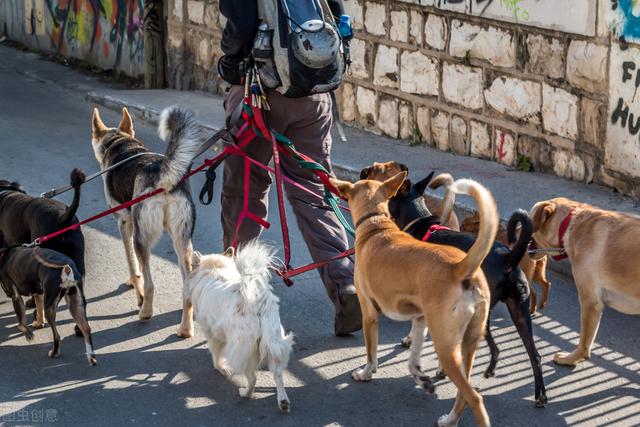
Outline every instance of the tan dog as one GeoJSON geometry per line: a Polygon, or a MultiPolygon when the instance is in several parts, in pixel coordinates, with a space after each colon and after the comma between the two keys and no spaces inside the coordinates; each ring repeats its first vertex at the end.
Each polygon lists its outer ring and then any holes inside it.
{"type": "MultiPolygon", "coordinates": [[[[427,195],[424,197],[427,207],[432,214],[442,219],[442,225],[446,226],[456,231],[460,231],[460,224],[458,218],[453,209],[449,209],[446,217],[442,216],[444,206],[453,206],[453,202],[448,203],[447,199],[452,197],[455,202],[455,196],[450,193],[445,191],[444,199],[441,201],[432,196],[427,195]]],[[[383,181],[401,172],[409,170],[406,165],[394,161],[390,161],[385,163],[374,162],[372,166],[366,168],[361,171],[361,179],[367,179],[383,181]]],[[[429,187],[433,189],[437,189],[446,182],[440,174],[429,183],[429,187]]]]}
{"type": "Polygon", "coordinates": [[[489,291],[486,280],[479,266],[491,247],[498,224],[497,210],[491,194],[482,186],[472,180],[458,180],[451,190],[472,195],[479,205],[482,221],[480,235],[469,252],[465,253],[455,248],[418,241],[398,228],[389,215],[388,200],[396,194],[406,177],[406,172],[402,172],[385,181],[363,180],[353,183],[332,179],[333,184],[348,202],[356,225],[356,247],[355,284],[362,311],[367,360],[366,366],[353,372],[352,377],[358,381],[369,381],[377,368],[378,320],[379,311],[397,321],[412,320],[413,337],[409,361],[409,370],[415,382],[430,391],[433,387],[429,379],[420,370],[420,357],[427,326],[431,329],[431,335],[436,352],[445,372],[459,390],[452,411],[438,420],[438,426],[456,426],[466,404],[471,406],[477,425],[489,426],[489,418],[480,395],[470,384],[470,374],[478,344],[483,335],[489,307],[489,291]]]}
{"type": "MultiPolygon", "coordinates": [[[[537,295],[533,286],[531,286],[534,280],[541,286],[542,292],[539,307],[540,311],[544,309],[548,301],[549,292],[551,285],[546,276],[546,270],[548,258],[545,254],[539,259],[533,259],[526,253],[519,264],[519,265],[526,277],[529,284],[531,299],[530,313],[534,314],[538,308],[537,295]]],[[[480,218],[477,211],[472,216],[465,218],[462,222],[461,227],[461,231],[466,232],[477,233],[480,225],[480,218]]],[[[509,246],[506,231],[504,227],[500,226],[496,240],[505,245],[509,246]]]]}
{"type": "Polygon", "coordinates": [[[590,357],[590,351],[596,335],[604,306],[607,305],[625,314],[640,314],[640,264],[639,260],[640,246],[640,217],[629,214],[603,210],[589,205],[562,198],[535,203],[530,213],[534,226],[533,238],[536,245],[543,248],[554,248],[563,249],[570,261],[581,307],[581,327],[578,347],[571,353],[557,353],[554,358],[555,363],[566,365],[574,365],[590,357]]]}

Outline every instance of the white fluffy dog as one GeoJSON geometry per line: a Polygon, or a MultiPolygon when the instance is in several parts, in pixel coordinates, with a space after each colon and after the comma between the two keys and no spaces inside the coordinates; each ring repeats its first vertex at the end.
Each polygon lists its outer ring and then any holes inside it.
{"type": "Polygon", "coordinates": [[[266,360],[275,380],[279,408],[288,413],[290,404],[283,382],[283,372],[287,367],[293,342],[293,334],[286,334],[280,322],[278,297],[274,295],[269,281],[275,253],[267,246],[254,239],[234,254],[228,251],[225,255],[201,255],[194,251],[193,270],[188,278],[187,296],[193,304],[195,320],[207,339],[212,356],[214,368],[227,377],[244,373],[248,382],[247,387],[239,390],[241,397],[251,397],[256,381],[256,371],[261,362],[266,360]]]}

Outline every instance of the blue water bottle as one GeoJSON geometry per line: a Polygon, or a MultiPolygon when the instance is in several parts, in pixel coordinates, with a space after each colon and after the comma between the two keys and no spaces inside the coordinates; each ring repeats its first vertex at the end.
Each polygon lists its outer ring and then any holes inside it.
{"type": "Polygon", "coordinates": [[[344,15],[344,14],[340,16],[340,19],[338,25],[338,29],[340,34],[343,39],[349,39],[353,36],[351,24],[349,15],[344,15]]]}

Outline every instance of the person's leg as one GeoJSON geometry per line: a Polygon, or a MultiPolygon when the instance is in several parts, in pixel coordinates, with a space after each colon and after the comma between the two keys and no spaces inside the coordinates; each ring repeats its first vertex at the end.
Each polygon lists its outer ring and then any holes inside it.
{"type": "MultiPolygon", "coordinates": [[[[275,94],[270,94],[270,103],[272,110],[269,116],[269,124],[277,131],[284,134],[292,140],[298,150],[321,164],[330,172],[331,129],[332,117],[330,96],[326,94],[294,99],[275,94]]],[[[348,241],[346,233],[336,216],[321,198],[315,197],[292,185],[285,183],[285,188],[299,227],[314,262],[334,257],[348,248],[348,241]]],[[[319,268],[319,273],[329,296],[336,306],[336,315],[335,334],[342,335],[361,329],[361,318],[360,309],[353,284],[353,262],[347,257],[319,268]]],[[[323,185],[313,172],[300,168],[295,160],[282,156],[282,167],[286,175],[321,197],[324,191],[323,185]]]]}
{"type": "MultiPolygon", "coordinates": [[[[224,160],[223,183],[221,201],[221,219],[223,230],[223,241],[225,249],[231,246],[235,236],[237,220],[243,208],[244,186],[244,157],[232,155],[224,160]]],[[[254,214],[266,220],[268,209],[268,195],[271,179],[268,172],[256,166],[251,166],[249,204],[248,209],[254,214]]],[[[254,139],[243,149],[253,158],[265,164],[270,161],[272,154],[271,144],[259,139],[254,139]]],[[[239,231],[238,238],[238,243],[243,243],[260,235],[263,227],[246,217],[239,231]]],[[[235,86],[230,89],[225,101],[225,115],[231,115],[244,96],[243,87],[235,86]]]]}

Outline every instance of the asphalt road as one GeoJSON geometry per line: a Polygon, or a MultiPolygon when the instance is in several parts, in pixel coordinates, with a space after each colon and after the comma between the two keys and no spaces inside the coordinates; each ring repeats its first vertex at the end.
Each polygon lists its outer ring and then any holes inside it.
{"type": "MultiPolygon", "coordinates": [[[[277,278],[272,281],[280,298],[282,323],[296,334],[296,343],[285,381],[292,406],[288,416],[278,412],[271,376],[264,372],[259,375],[256,395],[250,400],[238,397],[237,386],[243,379],[230,382],[214,371],[201,333],[183,341],[174,334],[180,319],[181,284],[175,255],[166,235],[154,249],[152,264],[156,287],[154,317],[145,324],[138,320],[134,293],[121,285],[127,276],[126,262],[114,219],[108,217],[83,228],[87,244],[87,294],[98,362],[96,368],[87,365],[81,340],[73,336],[72,324],[63,304],[59,309],[62,357],[54,360],[46,358],[52,339],[48,328],[35,332],[35,342],[29,343],[18,333],[11,303],[3,294],[0,298],[0,424],[13,425],[220,425],[433,425],[438,417],[451,409],[455,392],[449,381],[439,383],[435,395],[428,395],[416,388],[407,371],[408,352],[397,344],[410,325],[383,320],[380,329],[379,368],[373,382],[362,384],[351,381],[350,372],[364,363],[365,353],[361,333],[345,338],[333,337],[333,310],[315,271],[300,277],[292,288],[286,288],[277,278]]],[[[573,282],[553,274],[550,306],[535,319],[536,342],[543,358],[549,405],[544,409],[534,409],[531,370],[523,347],[503,307],[497,307],[492,316],[495,337],[502,352],[495,379],[484,379],[481,374],[489,361],[486,346],[483,342],[474,367],[473,384],[480,388],[494,426],[625,426],[640,425],[640,345],[639,341],[640,319],[606,309],[591,359],[574,369],[555,366],[551,359],[557,350],[572,350],[579,333],[579,308],[573,282]]],[[[85,89],[108,86],[26,55],[0,47],[0,177],[20,181],[32,195],[67,182],[71,168],[80,167],[89,173],[97,169],[90,144],[91,106],[84,101],[85,89]],[[61,87],[50,80],[78,78],[75,88],[61,87]]],[[[218,205],[199,206],[193,247],[204,253],[222,250],[218,205]]],[[[80,219],[106,208],[101,181],[83,186],[80,219]]],[[[138,136],[153,150],[164,150],[153,128],[139,121],[134,125],[138,136]]],[[[294,266],[310,260],[300,235],[292,226],[294,266]]],[[[437,366],[431,345],[424,346],[423,365],[431,375],[437,366]]],[[[279,246],[279,226],[264,232],[264,238],[279,246]]],[[[115,125],[120,117],[110,111],[101,111],[104,122],[115,125]]],[[[203,176],[192,178],[194,193],[199,190],[203,176]]],[[[474,425],[469,410],[459,425],[474,425]]]]}

